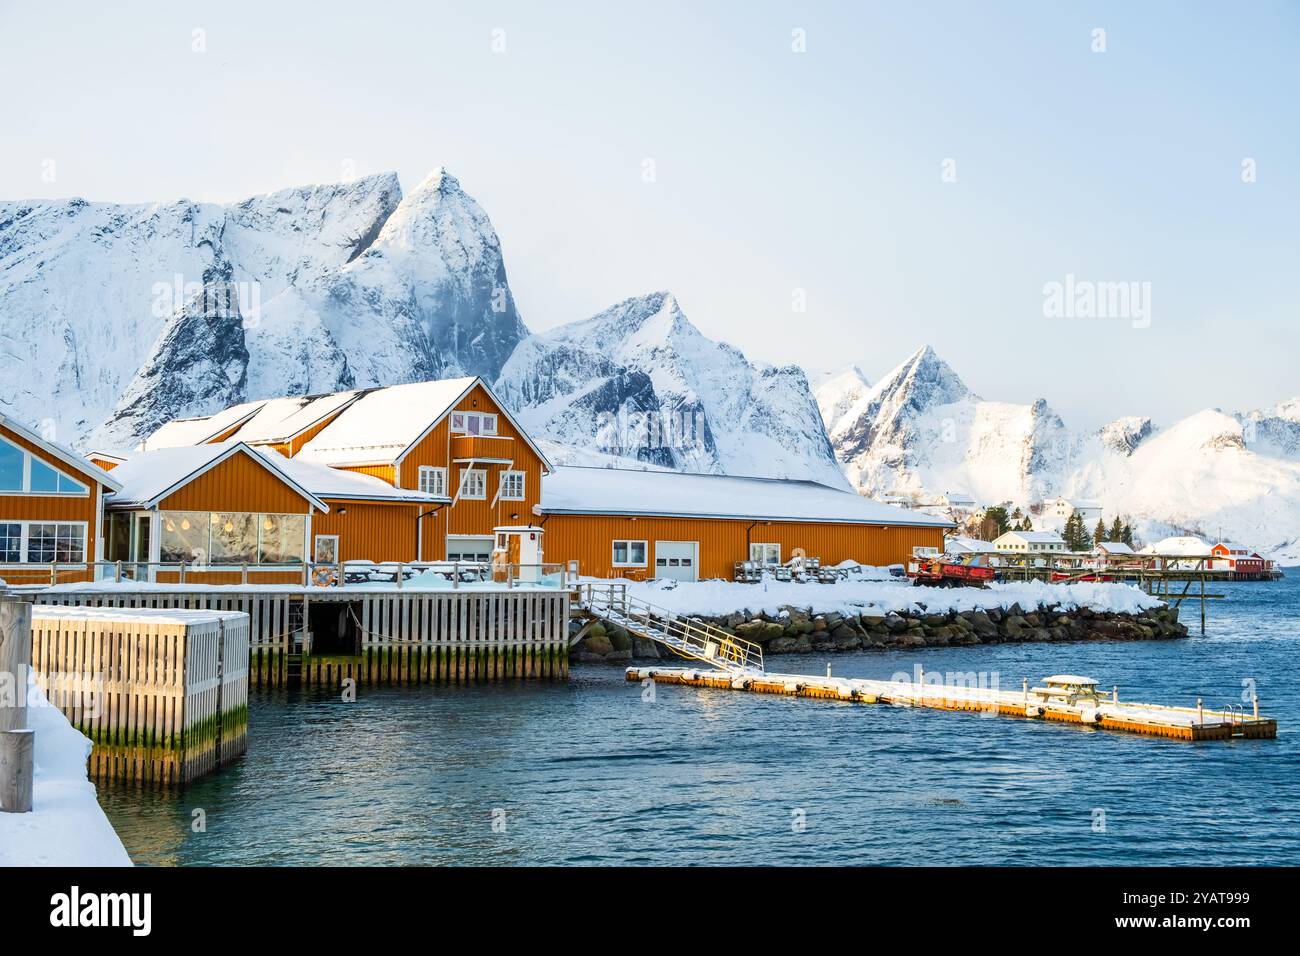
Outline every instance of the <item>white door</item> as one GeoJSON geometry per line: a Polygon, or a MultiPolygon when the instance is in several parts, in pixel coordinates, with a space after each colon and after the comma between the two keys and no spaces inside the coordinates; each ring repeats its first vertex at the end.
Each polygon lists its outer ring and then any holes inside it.
{"type": "Polygon", "coordinates": [[[698,581],[698,541],[654,541],[654,577],[659,578],[669,578],[686,581],[698,581]]]}

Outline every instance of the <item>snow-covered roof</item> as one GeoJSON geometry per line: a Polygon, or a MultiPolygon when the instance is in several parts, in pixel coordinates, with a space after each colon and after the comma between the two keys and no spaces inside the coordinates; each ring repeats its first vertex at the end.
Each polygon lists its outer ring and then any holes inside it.
{"type": "Polygon", "coordinates": [[[998,549],[992,542],[965,536],[958,536],[954,535],[945,537],[945,547],[949,553],[996,553],[998,549]]]}
{"type": "Polygon", "coordinates": [[[1197,537],[1189,536],[1174,536],[1162,539],[1141,549],[1141,553],[1161,555],[1190,555],[1201,556],[1208,555],[1211,549],[1207,543],[1197,537]]]}
{"type": "Polygon", "coordinates": [[[322,395],[282,397],[268,400],[230,437],[250,443],[287,441],[346,405],[362,393],[358,389],[322,395]]]}
{"type": "Polygon", "coordinates": [[[1059,535],[1053,532],[1045,532],[1012,530],[1006,532],[997,539],[1008,537],[1017,537],[1027,543],[1063,543],[1063,538],[1059,535]]]}
{"type": "Polygon", "coordinates": [[[192,446],[211,442],[250,418],[264,405],[266,401],[254,401],[233,406],[210,416],[172,420],[162,425],[140,443],[140,450],[154,450],[166,448],[192,446]]]}
{"type": "Polygon", "coordinates": [[[451,499],[445,496],[438,496],[415,490],[395,487],[377,477],[344,470],[297,457],[289,458],[272,448],[260,447],[254,449],[273,463],[277,469],[320,498],[325,499],[367,500],[383,502],[403,502],[441,504],[449,504],[451,499]]]}
{"type": "Polygon", "coordinates": [[[329,465],[385,464],[394,462],[467,393],[477,380],[472,377],[394,385],[368,391],[346,408],[299,451],[301,457],[329,465]]]}
{"type": "Polygon", "coordinates": [[[1238,552],[1250,555],[1251,551],[1243,545],[1233,542],[1220,542],[1213,546],[1216,549],[1224,549],[1232,553],[1238,552]]]}
{"type": "Polygon", "coordinates": [[[952,521],[889,505],[811,481],[634,470],[564,466],[542,479],[541,511],[552,514],[599,514],[696,517],[781,521],[822,521],[840,523],[952,527],[952,521]]]}
{"type": "Polygon", "coordinates": [[[398,462],[475,386],[481,386],[493,399],[497,408],[541,460],[545,471],[552,470],[552,463],[480,377],[461,378],[412,383],[366,390],[300,449],[298,457],[336,466],[351,465],[388,464],[398,462]]]}
{"type": "Polygon", "coordinates": [[[1131,546],[1123,542],[1105,541],[1097,544],[1095,550],[1103,551],[1110,554],[1119,554],[1132,555],[1137,554],[1131,546]]]}
{"type": "Polygon", "coordinates": [[[121,486],[119,480],[72,449],[55,441],[42,437],[39,433],[0,413],[0,425],[47,453],[51,457],[56,459],[90,477],[108,489],[115,490],[121,486]]]}
{"type": "Polygon", "coordinates": [[[329,512],[328,506],[282,467],[287,460],[280,456],[278,461],[259,453],[243,442],[229,441],[185,447],[162,448],[138,454],[114,469],[113,475],[119,482],[119,490],[105,499],[106,504],[115,506],[152,508],[167,496],[233,456],[244,453],[276,475],[321,511],[329,512]]]}

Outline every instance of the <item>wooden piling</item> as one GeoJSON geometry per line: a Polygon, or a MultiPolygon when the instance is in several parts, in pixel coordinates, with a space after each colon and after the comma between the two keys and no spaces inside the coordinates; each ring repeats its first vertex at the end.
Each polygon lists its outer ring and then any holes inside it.
{"type": "Polygon", "coordinates": [[[33,806],[34,743],[35,735],[31,729],[13,729],[0,732],[0,812],[19,813],[32,812],[33,806]]]}

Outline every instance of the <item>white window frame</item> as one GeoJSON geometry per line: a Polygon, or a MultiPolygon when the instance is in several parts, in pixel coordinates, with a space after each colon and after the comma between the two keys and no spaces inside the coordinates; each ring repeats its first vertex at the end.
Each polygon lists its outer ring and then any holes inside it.
{"type": "Polygon", "coordinates": [[[460,472],[459,481],[458,499],[471,500],[487,500],[486,490],[487,486],[486,482],[487,470],[478,468],[462,468],[460,472]],[[476,495],[468,490],[471,475],[479,475],[480,490],[476,495]]]}
{"type": "Polygon", "coordinates": [[[91,542],[89,536],[89,522],[85,521],[46,520],[38,519],[27,520],[22,519],[0,518],[0,524],[16,524],[20,526],[19,549],[19,562],[0,562],[0,567],[15,567],[19,565],[27,566],[46,567],[53,563],[66,567],[87,565],[91,542]],[[28,551],[30,540],[30,529],[32,525],[54,525],[56,529],[56,549],[58,532],[57,528],[63,526],[79,528],[81,533],[82,554],[80,560],[64,561],[50,561],[33,562],[28,559],[28,551]]]}
{"type": "Polygon", "coordinates": [[[779,543],[773,542],[751,542],[749,546],[749,561],[759,563],[765,566],[775,566],[781,564],[781,547],[779,543]],[[775,560],[767,560],[768,549],[775,549],[775,560]],[[755,549],[763,549],[760,553],[759,557],[755,557],[755,549]]]}
{"type": "Polygon", "coordinates": [[[89,485],[79,479],[73,477],[59,467],[0,434],[0,441],[14,449],[23,456],[21,490],[0,490],[0,495],[47,496],[75,498],[88,497],[90,493],[89,485]],[[39,460],[41,464],[79,487],[81,491],[31,491],[31,464],[34,459],[39,460]]]}
{"type": "Polygon", "coordinates": [[[499,427],[498,414],[475,411],[456,410],[452,412],[449,422],[450,431],[454,434],[464,434],[473,437],[497,437],[499,433],[499,427]],[[469,418],[477,419],[479,423],[479,430],[473,433],[469,428],[469,418]],[[461,423],[458,427],[456,423],[458,416],[461,423]],[[490,430],[488,426],[490,422],[490,430]]]}
{"type": "Polygon", "coordinates": [[[515,470],[507,470],[500,473],[498,496],[500,500],[515,501],[525,501],[527,496],[526,483],[526,472],[515,470]],[[518,478],[519,489],[517,495],[507,493],[508,480],[518,478]]]}
{"type": "Polygon", "coordinates": [[[649,550],[648,545],[648,540],[636,539],[616,539],[611,542],[611,566],[616,567],[647,567],[649,550]],[[625,545],[629,560],[625,562],[618,561],[614,556],[616,548],[620,544],[625,545]],[[632,560],[633,550],[632,545],[641,545],[642,558],[639,562],[632,560]]]}
{"type": "Polygon", "coordinates": [[[341,559],[340,546],[340,536],[337,534],[314,534],[312,540],[312,547],[311,556],[313,565],[321,563],[318,557],[318,551],[321,540],[332,539],[334,542],[334,553],[337,564],[341,559]]]}
{"type": "Polygon", "coordinates": [[[418,469],[418,479],[417,483],[419,491],[442,497],[446,497],[447,483],[447,468],[439,466],[420,465],[418,469]],[[426,477],[433,475],[432,488],[426,487],[426,477]]]}

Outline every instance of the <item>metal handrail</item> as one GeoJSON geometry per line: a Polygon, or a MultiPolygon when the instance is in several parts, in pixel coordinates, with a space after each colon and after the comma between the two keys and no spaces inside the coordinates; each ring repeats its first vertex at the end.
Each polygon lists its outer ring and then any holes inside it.
{"type": "Polygon", "coordinates": [[[681,643],[680,648],[666,641],[666,646],[683,656],[701,660],[729,668],[764,671],[762,646],[706,622],[679,616],[669,609],[627,596],[626,585],[604,585],[590,582],[580,585],[580,594],[585,592],[584,604],[590,609],[604,612],[619,624],[619,618],[650,631],[657,631],[681,643]]]}

